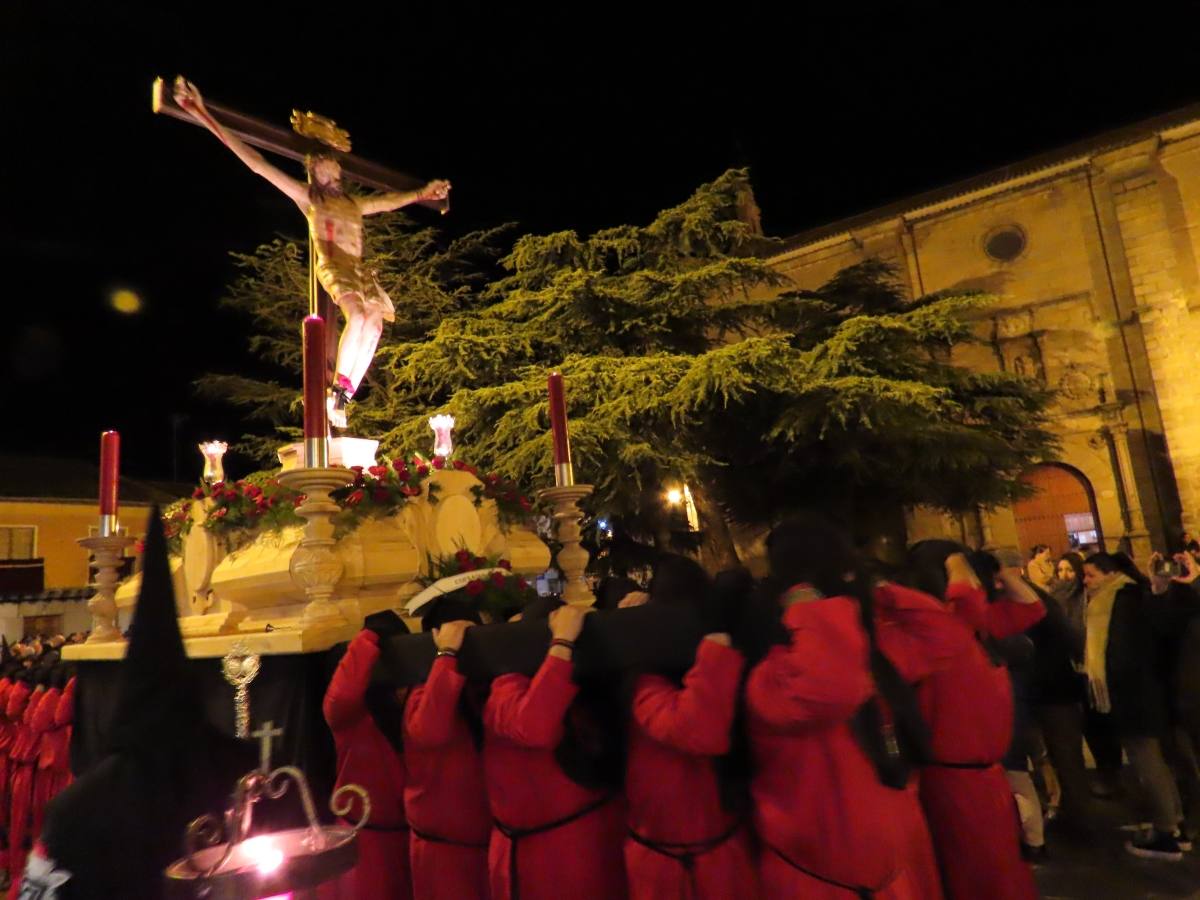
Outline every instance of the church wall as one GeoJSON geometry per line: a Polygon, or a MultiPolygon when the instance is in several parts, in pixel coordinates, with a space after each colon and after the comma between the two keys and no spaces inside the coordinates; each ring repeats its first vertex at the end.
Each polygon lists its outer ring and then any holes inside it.
{"type": "MultiPolygon", "coordinates": [[[[913,296],[946,290],[983,290],[996,296],[997,304],[978,315],[975,343],[955,348],[954,362],[981,371],[1000,370],[1024,374],[1057,391],[1053,425],[1061,440],[1060,460],[1083,473],[1090,481],[1108,549],[1125,544],[1140,558],[1175,541],[1181,523],[1196,531],[1200,525],[1200,338],[1200,271],[1195,263],[1200,256],[1200,135],[1165,144],[1157,140],[1062,164],[1042,178],[1027,176],[887,219],[779,255],[774,264],[800,288],[816,288],[846,266],[870,257],[890,259],[913,296]],[[985,247],[990,234],[1015,226],[1025,241],[1021,251],[1008,260],[992,258],[985,247]]],[[[940,535],[1001,548],[1019,543],[1012,511],[1004,508],[961,517],[915,508],[906,516],[910,540],[940,535]]]]}

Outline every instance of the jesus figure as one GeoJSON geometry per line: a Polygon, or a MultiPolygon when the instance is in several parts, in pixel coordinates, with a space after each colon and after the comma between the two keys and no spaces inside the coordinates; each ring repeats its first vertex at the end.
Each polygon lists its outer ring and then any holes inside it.
{"type": "Polygon", "coordinates": [[[295,179],[267,161],[260,153],[223,128],[208,111],[198,89],[181,77],[175,84],[175,101],[222,142],[250,169],[270,182],[296,203],[306,218],[315,251],[317,279],[344,314],[345,322],[339,343],[335,374],[329,400],[329,422],[335,427],[346,428],[345,408],[359,386],[375,353],[384,321],[395,321],[394,305],[371,271],[362,266],[364,216],[394,210],[414,203],[447,199],[451,186],[447,180],[436,180],[415,191],[386,193],[360,198],[349,197],[343,189],[340,166],[333,151],[307,156],[308,184],[295,179]]]}

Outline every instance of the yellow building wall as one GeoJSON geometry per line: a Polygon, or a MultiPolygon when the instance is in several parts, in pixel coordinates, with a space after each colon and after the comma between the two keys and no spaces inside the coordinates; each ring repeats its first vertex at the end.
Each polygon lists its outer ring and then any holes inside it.
{"type": "MultiPolygon", "coordinates": [[[[88,536],[89,529],[97,526],[98,512],[95,502],[69,501],[0,500],[0,526],[33,526],[37,528],[36,554],[45,560],[45,589],[81,587],[90,583],[87,552],[76,543],[79,538],[88,536]]],[[[130,504],[121,508],[121,525],[136,537],[144,533],[149,506],[130,504]]]]}

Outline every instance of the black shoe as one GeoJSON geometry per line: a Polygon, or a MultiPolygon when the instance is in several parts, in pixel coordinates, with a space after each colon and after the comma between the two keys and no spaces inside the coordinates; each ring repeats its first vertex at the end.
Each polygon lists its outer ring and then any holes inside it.
{"type": "Polygon", "coordinates": [[[1185,829],[1181,828],[1174,832],[1173,837],[1182,851],[1189,852],[1193,850],[1193,836],[1185,829]]]}
{"type": "Polygon", "coordinates": [[[1147,835],[1125,843],[1125,849],[1131,854],[1142,858],[1169,861],[1180,861],[1183,857],[1183,851],[1174,836],[1154,830],[1147,835]]]}

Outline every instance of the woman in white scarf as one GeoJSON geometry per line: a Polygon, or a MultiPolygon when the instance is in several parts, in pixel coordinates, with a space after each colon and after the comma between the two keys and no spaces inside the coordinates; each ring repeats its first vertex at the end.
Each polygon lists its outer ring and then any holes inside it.
{"type": "Polygon", "coordinates": [[[1154,642],[1150,623],[1152,599],[1143,585],[1121,572],[1114,557],[1101,553],[1089,557],[1084,564],[1084,581],[1088,591],[1084,664],[1091,704],[1099,712],[1113,715],[1124,749],[1153,813],[1153,831],[1126,843],[1126,850],[1140,857],[1179,861],[1183,850],[1188,848],[1181,829],[1182,806],[1174,776],[1164,760],[1158,736],[1166,726],[1166,689],[1156,676],[1154,642]]]}

